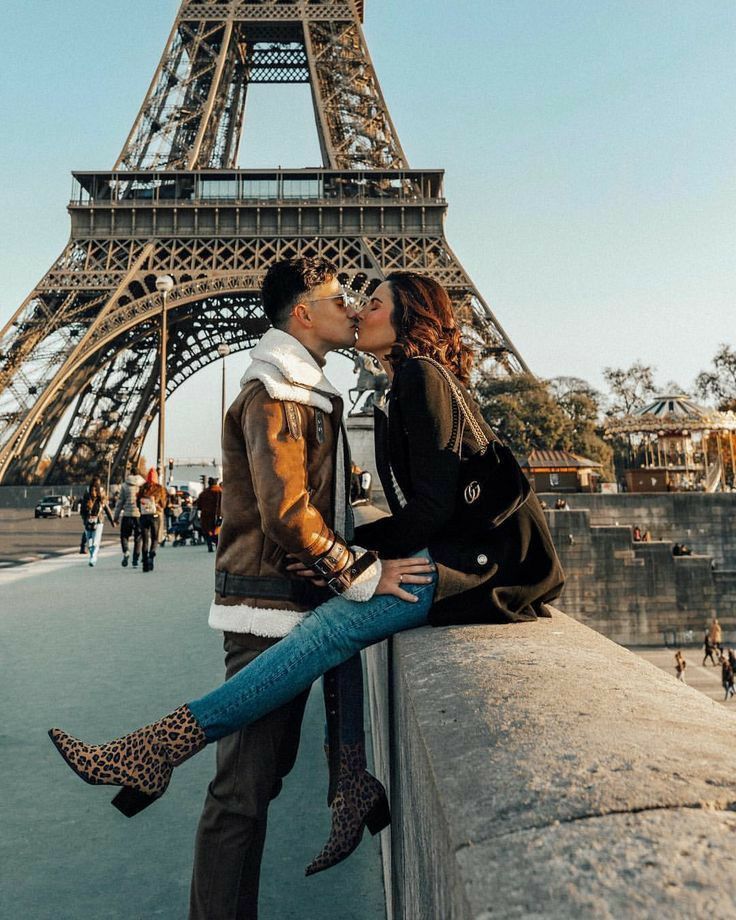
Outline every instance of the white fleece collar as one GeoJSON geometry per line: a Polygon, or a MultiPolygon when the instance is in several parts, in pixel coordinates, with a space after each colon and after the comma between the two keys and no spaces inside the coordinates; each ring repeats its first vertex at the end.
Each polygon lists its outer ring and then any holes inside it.
{"type": "Polygon", "coordinates": [[[332,412],[331,398],[340,395],[338,390],[332,385],[308,350],[294,337],[284,331],[273,328],[267,331],[251,352],[251,363],[240,380],[241,388],[254,378],[262,382],[270,396],[275,399],[300,403],[312,406],[328,413],[332,412]]]}

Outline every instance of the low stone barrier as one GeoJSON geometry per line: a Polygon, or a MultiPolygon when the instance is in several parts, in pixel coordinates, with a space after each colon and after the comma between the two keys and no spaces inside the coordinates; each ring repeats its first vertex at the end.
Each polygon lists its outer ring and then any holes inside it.
{"type": "Polygon", "coordinates": [[[44,497],[52,495],[64,495],[72,497],[82,497],[86,489],[86,484],[76,484],[72,485],[42,486],[0,486],[0,508],[32,508],[44,497]]]}
{"type": "Polygon", "coordinates": [[[736,916],[736,718],[729,711],[575,620],[557,611],[552,619],[517,625],[419,629],[398,636],[367,651],[368,679],[377,772],[390,789],[393,828],[382,837],[389,920],[495,920],[499,918],[731,918],[736,916]]]}

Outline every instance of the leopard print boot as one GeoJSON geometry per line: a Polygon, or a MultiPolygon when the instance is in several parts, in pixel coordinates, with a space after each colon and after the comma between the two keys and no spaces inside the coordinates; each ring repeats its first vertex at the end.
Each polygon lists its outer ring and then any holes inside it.
{"type": "Polygon", "coordinates": [[[360,843],[365,826],[374,835],[390,824],[390,812],[385,790],[381,783],[366,770],[365,746],[361,743],[351,746],[340,746],[340,772],[331,806],[332,820],[330,836],[322,851],[304,871],[307,876],[327,869],[342,861],[354,851],[360,843]]]}
{"type": "Polygon", "coordinates": [[[47,733],[59,752],[74,772],[89,784],[123,786],[121,791],[111,803],[128,817],[132,817],[163,795],[169,783],[173,769],[198,752],[206,745],[205,733],[186,705],[182,706],[159,721],[139,729],[123,737],[102,745],[89,745],[54,727],[47,733]]]}

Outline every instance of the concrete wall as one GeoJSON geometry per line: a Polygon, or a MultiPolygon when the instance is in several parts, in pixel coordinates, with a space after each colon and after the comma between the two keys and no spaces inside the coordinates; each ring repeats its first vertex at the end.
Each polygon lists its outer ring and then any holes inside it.
{"type": "Polygon", "coordinates": [[[77,485],[53,486],[0,486],[0,508],[27,508],[32,509],[40,499],[48,495],[82,496],[87,488],[85,484],[77,485]]]}
{"type": "Polygon", "coordinates": [[[388,512],[388,506],[383,493],[376,467],[374,445],[374,428],[372,416],[355,416],[346,418],[346,426],[353,460],[361,469],[368,470],[372,476],[372,501],[377,508],[388,512]]]}
{"type": "Polygon", "coordinates": [[[736,916],[734,833],[736,829],[736,715],[567,616],[557,613],[551,620],[510,626],[427,628],[404,633],[368,650],[368,674],[377,772],[390,788],[393,817],[391,830],[382,834],[389,920],[496,920],[500,918],[679,918],[736,916]]]}
{"type": "Polygon", "coordinates": [[[685,643],[691,632],[693,641],[700,641],[704,624],[716,614],[726,629],[727,641],[736,641],[736,494],[628,495],[575,495],[568,497],[571,511],[547,511],[548,522],[568,578],[560,604],[568,613],[623,644],[660,644],[665,634],[685,643]],[[656,541],[649,543],[633,543],[632,526],[649,529],[656,541]],[[686,542],[696,554],[688,557],[672,557],[672,542],[686,542]]]}
{"type": "MultiPolygon", "coordinates": [[[[713,557],[719,567],[736,570],[736,493],[703,493],[621,494],[615,495],[578,493],[564,496],[573,510],[588,510],[591,526],[615,525],[639,526],[643,530],[649,530],[655,540],[685,543],[696,553],[713,557]]],[[[559,496],[553,493],[539,495],[551,506],[559,496]]]]}

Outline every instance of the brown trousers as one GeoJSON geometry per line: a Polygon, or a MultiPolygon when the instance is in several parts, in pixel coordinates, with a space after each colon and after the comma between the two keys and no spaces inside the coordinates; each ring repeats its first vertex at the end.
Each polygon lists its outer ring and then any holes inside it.
{"type": "MultiPolygon", "coordinates": [[[[296,759],[304,710],[309,693],[308,689],[290,702],[237,732],[218,740],[217,745],[215,778],[209,785],[196,836],[194,864],[190,895],[189,920],[256,920],[258,913],[258,896],[261,862],[267,827],[268,804],[281,792],[283,778],[291,771],[296,759]]],[[[278,640],[246,635],[226,634],[224,646],[226,673],[228,679],[278,640]]]]}

